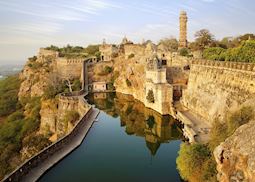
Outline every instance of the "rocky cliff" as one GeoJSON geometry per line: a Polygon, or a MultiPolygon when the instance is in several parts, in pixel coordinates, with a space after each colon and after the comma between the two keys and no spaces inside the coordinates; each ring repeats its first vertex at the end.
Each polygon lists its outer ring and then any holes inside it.
{"type": "Polygon", "coordinates": [[[43,95],[44,91],[44,90],[53,80],[52,81],[55,69],[56,71],[55,58],[49,57],[46,59],[45,57],[44,59],[35,57],[29,59],[23,69],[20,75],[20,78],[22,81],[19,93],[19,97],[39,97],[43,95]]]}
{"type": "Polygon", "coordinates": [[[124,57],[120,57],[116,59],[115,58],[114,68],[114,72],[119,74],[118,75],[114,83],[114,85],[116,89],[116,91],[124,94],[128,94],[134,96],[134,98],[141,101],[142,102],[144,102],[145,94],[144,96],[145,80],[145,58],[143,57],[136,57],[128,59],[124,59],[124,57]]]}
{"type": "Polygon", "coordinates": [[[222,182],[230,182],[234,181],[236,182],[240,181],[255,182],[255,142],[254,137],[255,125],[255,121],[252,121],[242,126],[235,131],[235,133],[219,146],[215,149],[214,154],[217,164],[218,176],[218,180],[222,182]]]}

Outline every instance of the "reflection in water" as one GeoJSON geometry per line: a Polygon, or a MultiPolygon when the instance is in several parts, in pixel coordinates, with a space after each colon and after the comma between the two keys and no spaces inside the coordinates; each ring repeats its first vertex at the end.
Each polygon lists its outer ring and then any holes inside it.
{"type": "Polygon", "coordinates": [[[121,94],[117,93],[96,93],[94,94],[90,94],[87,99],[90,104],[95,104],[96,107],[110,115],[115,118],[120,117],[120,123],[121,127],[125,127],[125,132],[129,135],[133,135],[145,138],[147,147],[150,151],[152,156],[156,155],[161,143],[169,143],[169,141],[182,139],[182,133],[180,129],[174,119],[170,115],[164,116],[161,115],[155,111],[147,108],[140,102],[136,100],[131,96],[121,94]]]}

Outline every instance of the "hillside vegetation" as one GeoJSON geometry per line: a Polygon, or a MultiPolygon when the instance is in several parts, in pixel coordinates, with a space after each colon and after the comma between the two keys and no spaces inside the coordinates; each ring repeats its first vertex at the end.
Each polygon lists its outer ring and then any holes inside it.
{"type": "Polygon", "coordinates": [[[18,97],[18,93],[20,85],[20,81],[18,76],[12,76],[0,81],[0,110],[1,116],[6,116],[3,121],[0,125],[0,179],[4,177],[4,175],[8,173],[14,169],[18,165],[23,161],[20,151],[23,148],[28,148],[33,144],[34,148],[36,145],[36,150],[39,151],[49,144],[51,143],[45,138],[36,134],[35,132],[39,128],[40,120],[40,115],[39,113],[41,105],[40,97],[28,98],[22,102],[19,102],[18,97]]]}

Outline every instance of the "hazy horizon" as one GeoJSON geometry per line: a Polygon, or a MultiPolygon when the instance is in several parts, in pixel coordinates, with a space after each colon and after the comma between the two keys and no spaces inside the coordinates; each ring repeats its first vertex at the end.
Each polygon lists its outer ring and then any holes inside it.
{"type": "Polygon", "coordinates": [[[195,32],[204,28],[208,29],[215,35],[216,39],[220,39],[226,36],[237,36],[246,33],[255,33],[255,25],[251,23],[255,16],[255,2],[251,0],[233,0],[229,1],[221,0],[169,0],[148,1],[142,0],[138,2],[134,0],[126,2],[123,0],[75,0],[71,2],[66,0],[62,1],[58,0],[38,2],[27,0],[22,1],[14,0],[5,1],[0,0],[0,14],[2,18],[0,20],[0,50],[0,65],[7,64],[23,64],[27,58],[37,54],[39,48],[51,45],[64,46],[68,44],[73,45],[86,46],[90,44],[100,44],[105,37],[107,42],[114,43],[119,43],[124,36],[135,42],[140,42],[144,39],[149,39],[156,42],[162,38],[173,36],[178,38],[179,24],[179,12],[183,10],[187,11],[188,17],[188,37],[189,41],[193,40],[195,32]]]}

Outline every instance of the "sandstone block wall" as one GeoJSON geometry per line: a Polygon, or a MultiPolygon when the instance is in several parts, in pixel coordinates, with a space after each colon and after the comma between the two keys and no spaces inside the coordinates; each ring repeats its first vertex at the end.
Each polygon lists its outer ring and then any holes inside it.
{"type": "Polygon", "coordinates": [[[148,71],[147,69],[146,74],[146,80],[149,80],[153,82],[154,83],[167,83],[166,76],[166,69],[160,69],[162,70],[148,71]]]}
{"type": "Polygon", "coordinates": [[[216,118],[223,121],[226,116],[225,114],[229,111],[237,109],[241,104],[251,99],[255,96],[255,76],[254,65],[242,63],[225,62],[203,61],[192,61],[192,63],[189,77],[187,89],[183,91],[182,104],[193,111],[201,116],[209,122],[213,122],[216,118]]]}
{"type": "Polygon", "coordinates": [[[54,59],[58,57],[59,55],[59,53],[57,51],[49,50],[42,48],[40,48],[37,56],[39,58],[40,62],[44,62],[44,61],[48,59],[46,58],[52,58],[54,59]]]}
{"type": "Polygon", "coordinates": [[[173,98],[173,89],[171,85],[169,84],[157,84],[150,82],[146,82],[145,87],[145,94],[144,101],[143,101],[146,107],[150,108],[162,114],[162,115],[166,115],[171,113],[171,109],[173,98]],[[146,98],[147,94],[148,94],[149,90],[152,90],[154,95],[154,103],[150,103],[146,98]]]}
{"type": "Polygon", "coordinates": [[[58,58],[57,61],[57,72],[60,78],[64,79],[71,78],[80,78],[82,73],[82,68],[84,59],[72,59],[62,58],[58,58]]]}

